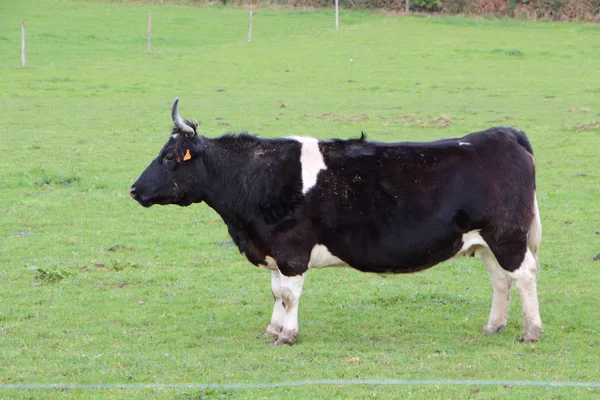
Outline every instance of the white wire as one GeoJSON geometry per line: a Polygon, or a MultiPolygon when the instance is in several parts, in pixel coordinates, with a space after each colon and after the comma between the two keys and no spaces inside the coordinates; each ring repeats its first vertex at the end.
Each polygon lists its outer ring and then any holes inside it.
{"type": "Polygon", "coordinates": [[[417,385],[433,386],[437,385],[452,386],[504,386],[549,387],[600,387],[600,382],[577,382],[537,381],[510,381],[488,380],[336,380],[327,380],[297,381],[286,382],[258,383],[207,384],[203,383],[171,383],[163,384],[159,383],[107,384],[89,384],[67,383],[44,384],[34,383],[12,384],[0,384],[0,389],[129,389],[254,389],[263,389],[289,387],[338,385],[362,385],[375,386],[398,385],[417,385]]]}

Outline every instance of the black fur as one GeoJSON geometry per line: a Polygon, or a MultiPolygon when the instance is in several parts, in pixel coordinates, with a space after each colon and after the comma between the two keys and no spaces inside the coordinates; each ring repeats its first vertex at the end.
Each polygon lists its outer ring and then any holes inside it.
{"type": "Polygon", "coordinates": [[[360,271],[404,273],[422,270],[452,257],[461,249],[463,233],[478,229],[505,270],[513,271],[521,265],[527,246],[527,236],[533,217],[535,177],[531,146],[524,133],[508,128],[492,128],[457,139],[448,139],[427,143],[384,143],[366,142],[364,132],[359,139],[326,141],[319,144],[327,169],[320,172],[316,185],[307,194],[302,194],[301,143],[293,139],[261,139],[245,134],[229,134],[213,140],[198,136],[171,138],[161,152],[134,185],[132,194],[142,205],[163,204],[187,205],[203,200],[222,217],[234,242],[253,265],[264,264],[267,256],[275,258],[282,274],[290,276],[306,272],[312,248],[317,244],[323,244],[336,256],[360,271]],[[192,160],[175,162],[168,158],[180,158],[190,148],[192,160]]]}

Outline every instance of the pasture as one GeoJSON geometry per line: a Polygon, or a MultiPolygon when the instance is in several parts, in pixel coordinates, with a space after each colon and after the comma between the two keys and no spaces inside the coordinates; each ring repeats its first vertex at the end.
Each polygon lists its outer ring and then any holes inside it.
{"type": "Polygon", "coordinates": [[[186,388],[156,389],[9,389],[8,384],[245,384],[324,380],[439,380],[600,382],[600,261],[592,260],[600,251],[600,31],[598,25],[390,16],[359,12],[341,12],[341,31],[336,33],[332,11],[276,10],[262,8],[256,11],[252,43],[248,43],[248,11],[230,7],[57,0],[28,0],[2,3],[0,15],[0,354],[0,398],[135,398],[186,399],[223,398],[498,398],[600,398],[600,387],[535,387],[504,385],[316,385],[260,389],[186,388]],[[309,272],[300,304],[300,341],[292,347],[273,347],[260,337],[271,315],[270,274],[251,265],[236,251],[219,216],[206,206],[142,208],[128,196],[129,187],[161,149],[171,129],[170,105],[178,95],[182,117],[201,121],[199,132],[211,138],[230,131],[244,131],[264,137],[311,136],[325,139],[358,137],[362,129],[374,141],[420,141],[459,136],[496,125],[513,126],[528,133],[537,158],[538,196],[544,234],[540,257],[539,300],[545,331],[539,344],[517,343],[522,327],[519,297],[514,289],[509,326],[499,335],[480,334],[489,312],[492,291],[487,272],[478,259],[456,259],[421,273],[381,277],[339,267],[309,272]],[[27,68],[21,68],[19,20],[24,17],[27,37],[27,68]],[[147,10],[153,10],[152,54],[146,52],[147,10]]]}

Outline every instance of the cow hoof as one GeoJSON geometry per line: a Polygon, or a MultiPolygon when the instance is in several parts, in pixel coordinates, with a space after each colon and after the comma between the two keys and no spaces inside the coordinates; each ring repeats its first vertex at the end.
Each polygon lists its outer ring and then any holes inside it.
{"type": "Polygon", "coordinates": [[[484,326],[482,332],[486,334],[493,334],[501,332],[506,326],[506,324],[501,324],[499,325],[488,325],[484,326]]]}
{"type": "Polygon", "coordinates": [[[271,346],[281,346],[286,345],[290,346],[294,344],[294,340],[293,342],[291,339],[284,337],[278,337],[276,340],[271,343],[271,346]]]}
{"type": "Polygon", "coordinates": [[[278,334],[277,338],[271,345],[277,346],[282,345],[293,345],[296,341],[298,337],[298,332],[296,331],[283,330],[282,332],[278,334]]]}
{"type": "Polygon", "coordinates": [[[543,329],[540,325],[539,327],[533,327],[524,331],[520,337],[518,342],[538,342],[540,337],[540,335],[543,331],[543,329]]]}
{"type": "Polygon", "coordinates": [[[275,324],[269,324],[266,328],[264,333],[261,336],[261,338],[277,338],[281,333],[283,329],[283,327],[279,325],[275,324]]]}

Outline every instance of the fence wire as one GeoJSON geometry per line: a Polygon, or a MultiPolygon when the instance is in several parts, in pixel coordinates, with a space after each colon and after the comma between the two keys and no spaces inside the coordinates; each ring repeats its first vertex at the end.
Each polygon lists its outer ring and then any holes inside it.
{"type": "Polygon", "coordinates": [[[293,387],[338,385],[345,386],[359,385],[374,386],[392,386],[396,385],[405,386],[413,385],[418,386],[497,386],[520,387],[574,387],[589,388],[600,387],[600,382],[578,382],[538,381],[512,381],[490,380],[336,380],[319,380],[261,383],[228,383],[222,384],[200,383],[144,383],[122,384],[118,383],[108,384],[50,383],[52,384],[34,383],[10,384],[0,384],[0,389],[19,389],[23,390],[36,389],[224,389],[228,390],[243,389],[267,389],[293,387]]]}

